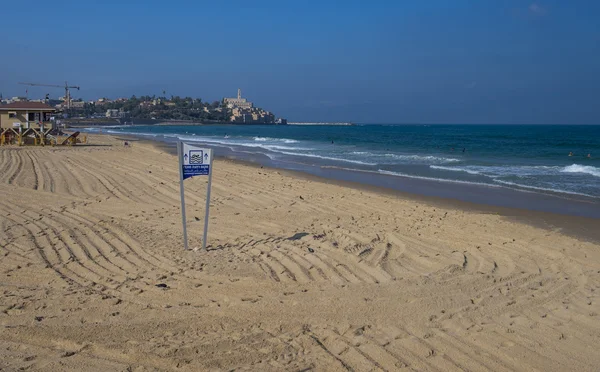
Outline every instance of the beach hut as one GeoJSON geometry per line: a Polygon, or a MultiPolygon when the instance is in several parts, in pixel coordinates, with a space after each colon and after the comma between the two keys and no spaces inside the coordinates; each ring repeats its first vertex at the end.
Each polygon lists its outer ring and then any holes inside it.
{"type": "Polygon", "coordinates": [[[47,137],[52,128],[51,118],[54,114],[56,110],[52,107],[42,102],[35,102],[21,101],[4,105],[0,105],[0,145],[9,144],[34,144],[45,145],[47,137]]]}

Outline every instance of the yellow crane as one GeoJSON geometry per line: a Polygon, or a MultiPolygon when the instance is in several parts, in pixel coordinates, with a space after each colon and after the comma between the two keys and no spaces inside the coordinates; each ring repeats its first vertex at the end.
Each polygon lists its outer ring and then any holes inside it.
{"type": "Polygon", "coordinates": [[[53,87],[64,88],[65,90],[65,100],[67,104],[67,108],[70,109],[71,107],[71,103],[70,90],[68,89],[75,89],[80,90],[80,86],[69,86],[67,82],[65,81],[65,86],[59,85],[42,84],[36,83],[30,83],[20,82],[19,84],[23,85],[34,86],[53,87]]]}

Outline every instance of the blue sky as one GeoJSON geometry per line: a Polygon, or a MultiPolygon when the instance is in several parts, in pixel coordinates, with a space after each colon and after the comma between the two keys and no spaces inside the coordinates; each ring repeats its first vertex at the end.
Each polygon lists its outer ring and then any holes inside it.
{"type": "MultiPolygon", "coordinates": [[[[3,52],[0,61],[0,92],[5,96],[24,95],[26,87],[17,85],[19,81],[60,84],[66,80],[83,88],[76,96],[85,98],[162,94],[199,97],[209,102],[235,94],[238,87],[255,104],[295,121],[340,121],[394,123],[600,123],[600,0],[534,0],[323,1],[152,1],[7,1],[2,7],[3,52]]],[[[29,88],[30,98],[62,94],[60,89],[29,88]]]]}

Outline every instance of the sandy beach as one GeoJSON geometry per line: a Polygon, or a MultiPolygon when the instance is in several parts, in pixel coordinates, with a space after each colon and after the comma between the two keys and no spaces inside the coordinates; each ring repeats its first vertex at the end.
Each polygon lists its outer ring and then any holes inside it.
{"type": "MultiPolygon", "coordinates": [[[[88,147],[0,147],[0,370],[99,371],[211,370],[316,371],[426,370],[431,371],[595,371],[600,364],[597,346],[600,339],[600,244],[587,236],[529,223],[484,209],[458,207],[429,199],[357,188],[218,158],[214,165],[208,252],[200,250],[207,178],[186,180],[186,200],[191,251],[183,251],[177,158],[163,147],[137,141],[127,148],[119,138],[93,134],[88,147]]],[[[598,220],[585,220],[589,231],[598,220]]]]}

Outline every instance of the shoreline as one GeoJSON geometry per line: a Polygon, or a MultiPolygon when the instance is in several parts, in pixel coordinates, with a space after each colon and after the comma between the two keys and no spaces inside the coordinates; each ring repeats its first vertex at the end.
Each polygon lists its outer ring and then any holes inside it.
{"type": "MultiPolygon", "coordinates": [[[[433,206],[456,209],[468,212],[476,212],[501,216],[513,221],[523,223],[550,231],[559,229],[567,235],[595,243],[600,242],[600,231],[596,226],[600,222],[598,218],[568,215],[544,211],[539,211],[521,208],[498,206],[430,195],[426,195],[352,181],[329,178],[300,171],[262,165],[256,162],[217,155],[216,159],[259,169],[264,168],[280,172],[294,177],[326,184],[333,184],[358,190],[378,193],[384,195],[397,197],[404,200],[420,202],[433,206]]],[[[176,157],[176,146],[172,143],[133,136],[117,136],[113,134],[105,134],[115,138],[133,140],[137,142],[149,144],[176,157]]]]}
{"type": "MultiPolygon", "coordinates": [[[[218,154],[255,161],[265,165],[301,171],[330,178],[360,182],[414,193],[506,207],[516,207],[572,215],[600,218],[600,184],[596,183],[600,168],[592,161],[557,156],[557,149],[543,148],[531,150],[521,149],[518,153],[529,154],[523,158],[514,155],[496,158],[490,154],[495,145],[479,147],[474,143],[468,153],[455,153],[452,147],[429,145],[419,133],[425,131],[428,139],[436,130],[424,128],[399,126],[393,130],[382,127],[364,128],[348,131],[351,141],[336,138],[339,131],[334,128],[314,130],[289,127],[230,128],[218,125],[214,127],[163,127],[116,128],[106,131],[111,134],[136,136],[153,140],[171,142],[181,139],[214,147],[218,154]],[[369,149],[373,143],[378,143],[371,135],[379,131],[407,134],[412,140],[405,139],[402,146],[369,149]],[[358,134],[368,138],[363,146],[358,134]]],[[[441,140],[449,143],[453,130],[447,125],[441,132],[441,140]]],[[[480,127],[473,132],[489,135],[490,129],[480,127]]],[[[456,129],[461,133],[469,128],[456,129]]],[[[491,136],[489,140],[494,143],[495,137],[491,136]]],[[[530,128],[525,131],[540,132],[530,128]]],[[[90,133],[98,129],[89,128],[90,133]]],[[[500,127],[490,131],[498,132],[500,127]]]]}
{"type": "MultiPolygon", "coordinates": [[[[476,180],[465,180],[430,176],[399,173],[341,166],[325,162],[287,157],[274,157],[270,153],[254,149],[254,145],[247,148],[243,144],[237,147],[216,141],[209,141],[203,145],[214,148],[218,156],[247,160],[271,167],[298,171],[326,178],[360,183],[420,195],[437,197],[493,206],[523,209],[573,216],[587,217],[600,219],[600,198],[582,193],[533,187],[524,185],[508,186],[502,183],[489,183],[476,180]]],[[[109,133],[110,134],[166,143],[175,143],[172,137],[156,138],[147,135],[109,133]]],[[[189,141],[202,144],[202,140],[189,139],[189,141]]]]}

